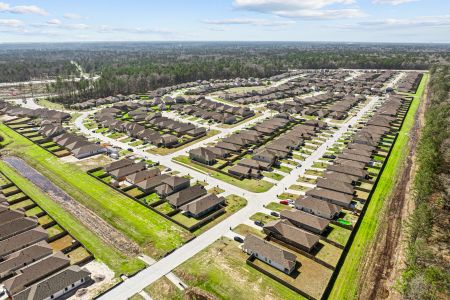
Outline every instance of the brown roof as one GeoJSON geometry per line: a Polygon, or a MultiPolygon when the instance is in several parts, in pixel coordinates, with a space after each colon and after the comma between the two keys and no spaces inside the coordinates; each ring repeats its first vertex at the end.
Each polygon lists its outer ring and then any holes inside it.
{"type": "Polygon", "coordinates": [[[334,204],[314,198],[310,196],[301,196],[295,201],[295,205],[298,207],[299,206],[303,207],[317,211],[322,212],[327,215],[333,215],[340,212],[342,208],[334,204]]]}
{"type": "Polygon", "coordinates": [[[138,183],[137,182],[137,186],[145,190],[151,189],[163,184],[163,180],[169,177],[169,175],[164,174],[162,175],[157,176],[149,178],[148,178],[138,183]]]}
{"type": "Polygon", "coordinates": [[[173,188],[190,182],[190,179],[189,179],[182,177],[176,176],[172,176],[163,180],[163,184],[164,183],[168,185],[173,188]]]}
{"type": "Polygon", "coordinates": [[[18,251],[8,256],[6,260],[0,263],[0,278],[3,277],[9,273],[14,271],[22,267],[49,255],[53,253],[52,249],[46,242],[43,241],[26,248],[18,251]]]}
{"type": "Polygon", "coordinates": [[[33,228],[37,226],[37,220],[35,219],[30,218],[22,217],[23,218],[15,219],[7,223],[2,224],[0,227],[0,241],[20,233],[33,228]]]}
{"type": "Polygon", "coordinates": [[[60,270],[65,267],[69,266],[70,261],[62,252],[58,252],[50,256],[37,262],[25,268],[23,268],[19,274],[5,281],[4,284],[7,290],[13,295],[23,290],[29,286],[60,270]]]}
{"type": "Polygon", "coordinates": [[[49,236],[46,230],[41,227],[38,227],[33,229],[14,236],[10,238],[0,241],[0,258],[11,253],[38,242],[44,240],[49,236]]]}
{"type": "Polygon", "coordinates": [[[327,227],[330,222],[329,220],[319,217],[313,215],[296,209],[293,209],[289,210],[284,210],[280,212],[280,217],[286,219],[287,219],[292,222],[296,222],[316,229],[322,232],[327,227]]]}
{"type": "Polygon", "coordinates": [[[250,234],[246,236],[243,247],[243,249],[247,251],[250,250],[260,255],[265,257],[287,269],[290,270],[296,265],[296,255],[277,246],[255,236],[250,234]]]}
{"type": "Polygon", "coordinates": [[[332,171],[325,171],[323,175],[324,178],[332,180],[339,181],[346,183],[351,184],[357,181],[358,181],[359,177],[341,173],[340,173],[332,171]]]}
{"type": "Polygon", "coordinates": [[[144,162],[138,162],[140,163],[135,163],[131,165],[116,169],[112,171],[108,173],[115,178],[121,178],[145,169],[146,163],[144,162]]]}
{"type": "Polygon", "coordinates": [[[355,168],[350,166],[338,165],[329,165],[327,168],[328,170],[333,171],[340,173],[356,176],[359,178],[363,178],[367,176],[368,174],[369,173],[365,170],[359,168],[355,168]]]}
{"type": "Polygon", "coordinates": [[[208,194],[181,207],[182,211],[187,211],[195,215],[197,215],[207,210],[212,207],[225,202],[225,198],[223,197],[218,197],[217,195],[213,194],[208,194]]]}
{"type": "Polygon", "coordinates": [[[161,171],[157,168],[152,168],[154,169],[143,170],[127,176],[126,179],[132,183],[136,184],[148,178],[154,177],[160,175],[161,171]]]}
{"type": "Polygon", "coordinates": [[[2,225],[10,222],[16,219],[23,218],[25,213],[8,209],[1,212],[0,213],[0,225],[2,225]]]}
{"type": "Polygon", "coordinates": [[[344,193],[347,194],[352,195],[355,193],[354,188],[351,184],[336,180],[334,180],[326,178],[319,178],[317,181],[317,187],[331,190],[344,193]]]}
{"type": "Polygon", "coordinates": [[[328,201],[333,201],[343,205],[347,207],[350,205],[353,199],[353,196],[339,192],[334,191],[326,189],[316,188],[311,190],[310,190],[305,193],[306,195],[321,199],[328,201]]]}
{"type": "Polygon", "coordinates": [[[40,282],[33,285],[27,289],[14,296],[15,300],[42,299],[46,299],[51,297],[55,293],[63,290],[67,287],[71,287],[72,284],[80,281],[81,279],[88,280],[90,275],[89,271],[82,269],[78,265],[73,265],[69,267],[40,282]]]}
{"type": "Polygon", "coordinates": [[[114,170],[128,166],[134,163],[133,160],[127,158],[117,161],[113,162],[110,164],[104,167],[104,168],[106,172],[110,172],[114,170]]]}
{"type": "Polygon", "coordinates": [[[264,229],[281,235],[286,239],[298,244],[309,249],[315,246],[319,240],[319,236],[313,234],[303,230],[295,226],[289,221],[285,219],[281,219],[279,220],[271,221],[264,226],[264,229]]]}
{"type": "Polygon", "coordinates": [[[166,197],[166,200],[172,205],[176,207],[179,207],[187,203],[204,195],[206,195],[207,192],[203,185],[195,185],[194,186],[183,189],[182,190],[171,195],[166,197]]]}

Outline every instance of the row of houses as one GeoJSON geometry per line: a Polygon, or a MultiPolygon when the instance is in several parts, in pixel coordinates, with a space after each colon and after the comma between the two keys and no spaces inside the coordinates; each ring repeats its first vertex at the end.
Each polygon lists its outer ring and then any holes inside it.
{"type": "Polygon", "coordinates": [[[45,299],[56,299],[91,282],[90,272],[75,265],[70,265],[70,259],[60,251],[54,251],[47,241],[48,235],[44,228],[39,226],[37,218],[33,217],[26,217],[23,212],[11,210],[0,204],[0,284],[14,300],[45,299]]]}
{"type": "Polygon", "coordinates": [[[254,111],[246,107],[236,107],[214,101],[207,99],[200,99],[193,104],[195,105],[176,105],[172,106],[172,110],[178,111],[179,113],[193,116],[207,120],[213,120],[213,121],[225,124],[233,124],[243,119],[248,118],[255,115],[254,111]]]}
{"type": "MultiPolygon", "coordinates": [[[[206,128],[202,127],[198,127],[191,123],[183,123],[163,116],[159,113],[152,113],[146,114],[144,120],[138,122],[134,121],[124,121],[116,118],[121,112],[114,108],[105,108],[97,113],[95,117],[99,127],[107,128],[112,131],[124,133],[133,138],[139,139],[156,146],[173,147],[180,143],[180,138],[197,138],[206,135],[206,128]]],[[[135,116],[131,111],[131,119],[135,116]]]]}
{"type": "Polygon", "coordinates": [[[52,141],[58,145],[70,151],[73,156],[80,159],[100,154],[107,152],[107,148],[93,142],[89,141],[86,137],[72,133],[66,131],[64,127],[60,125],[54,124],[48,124],[40,127],[39,131],[45,138],[39,142],[42,144],[51,141],[52,141]]]}
{"type": "Polygon", "coordinates": [[[70,119],[71,115],[68,113],[58,111],[44,108],[32,109],[13,105],[7,102],[0,100],[0,114],[3,114],[19,118],[28,118],[41,121],[45,121],[44,124],[56,123],[60,124],[70,119]]]}
{"type": "Polygon", "coordinates": [[[411,72],[413,73],[407,73],[405,77],[402,78],[398,84],[398,91],[400,92],[411,93],[415,93],[422,79],[423,75],[423,73],[411,72]]]}
{"type": "Polygon", "coordinates": [[[307,192],[305,196],[300,196],[295,202],[295,208],[281,211],[279,220],[271,221],[264,226],[264,232],[271,238],[263,239],[249,234],[245,239],[242,249],[251,256],[262,261],[287,274],[291,274],[299,264],[297,257],[294,253],[279,246],[269,240],[278,241],[292,249],[313,253],[316,248],[321,237],[327,230],[332,219],[337,218],[343,207],[349,208],[356,192],[354,188],[357,181],[367,179],[369,174],[365,168],[370,165],[371,159],[384,134],[390,131],[395,120],[394,116],[402,104],[402,99],[398,97],[390,97],[377,111],[373,117],[368,121],[365,127],[358,132],[352,142],[337,158],[334,164],[330,165],[324,173],[322,178],[317,179],[316,188],[307,192]],[[371,135],[369,140],[362,139],[367,134],[371,135]]]}
{"type": "Polygon", "coordinates": [[[195,185],[191,186],[190,179],[187,178],[162,174],[158,168],[148,169],[145,162],[135,162],[130,159],[124,159],[112,163],[104,167],[105,172],[112,177],[111,183],[116,186],[125,184],[134,185],[146,194],[155,192],[161,199],[165,199],[173,208],[181,210],[185,215],[196,218],[200,218],[210,212],[222,207],[225,203],[225,198],[216,196],[215,194],[208,194],[203,185],[195,185]]]}

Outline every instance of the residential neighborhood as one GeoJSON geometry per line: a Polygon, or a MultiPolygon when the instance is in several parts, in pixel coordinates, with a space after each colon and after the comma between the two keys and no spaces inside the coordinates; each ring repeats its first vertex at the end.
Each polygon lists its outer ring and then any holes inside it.
{"type": "MultiPolygon", "coordinates": [[[[345,257],[345,252],[360,223],[413,100],[407,93],[415,93],[419,87],[423,73],[400,71],[318,70],[296,70],[270,78],[227,81],[205,81],[173,86],[140,95],[118,95],[73,105],[63,111],[45,108],[34,109],[7,101],[0,102],[3,126],[13,135],[20,137],[26,145],[40,149],[58,164],[67,164],[77,169],[79,179],[87,177],[99,189],[118,194],[139,214],[149,214],[175,230],[168,235],[182,241],[162,250],[152,250],[156,257],[132,240],[123,245],[111,245],[119,251],[139,254],[140,267],[130,276],[122,277],[123,284],[99,294],[100,299],[119,298],[126,293],[134,297],[151,297],[144,289],[147,285],[164,279],[183,292],[189,284],[177,267],[225,240],[237,250],[242,267],[246,266],[302,297],[313,299],[323,298],[345,257]],[[392,82],[405,92],[385,90],[392,82]],[[238,88],[247,88],[249,92],[233,92],[238,88]]],[[[88,265],[98,259],[96,250],[75,240],[71,242],[89,253],[80,263],[71,259],[72,248],[53,248],[53,238],[48,237],[47,223],[41,223],[42,213],[30,214],[40,206],[19,203],[37,200],[23,192],[9,192],[16,182],[3,174],[2,199],[5,252],[0,266],[5,265],[1,283],[14,299],[32,299],[43,285],[52,287],[45,291],[51,299],[66,295],[80,296],[95,290],[91,286],[102,286],[100,278],[108,278],[108,271],[93,277],[100,267],[88,265]],[[36,265],[19,267],[13,261],[21,257],[37,261],[36,265]],[[37,279],[24,277],[33,266],[43,272],[37,279]],[[64,277],[65,286],[54,280],[64,277]]],[[[92,231],[107,230],[111,236],[124,231],[112,223],[93,218],[85,225],[92,231]]],[[[18,171],[45,192],[43,182],[20,170],[30,168],[27,161],[19,161],[6,159],[7,165],[20,167],[18,171]]],[[[87,203],[86,212],[100,213],[93,203],[87,203]]],[[[62,192],[70,201],[77,202],[73,195],[62,192]]],[[[117,241],[130,239],[120,233],[117,241]]],[[[104,270],[110,269],[108,263],[101,263],[104,270]]],[[[117,281],[110,277],[109,284],[117,281]]]]}

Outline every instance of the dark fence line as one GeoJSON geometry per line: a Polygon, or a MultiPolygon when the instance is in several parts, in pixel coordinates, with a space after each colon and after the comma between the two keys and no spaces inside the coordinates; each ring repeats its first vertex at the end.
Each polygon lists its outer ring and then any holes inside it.
{"type": "MultiPolygon", "coordinates": [[[[390,155],[398,137],[398,134],[396,134],[395,138],[387,153],[387,157],[383,163],[379,173],[377,175],[372,189],[367,200],[355,225],[346,244],[339,260],[323,294],[322,299],[327,299],[330,293],[340,271],[345,261],[345,259],[349,251],[363,219],[366,211],[370,203],[372,196],[376,189],[379,180],[389,160],[390,155]]],[[[401,120],[401,124],[400,129],[402,127],[408,112],[413,101],[406,101],[403,105],[407,105],[406,112],[401,120]]]]}
{"type": "MultiPolygon", "coordinates": [[[[54,220],[54,218],[31,197],[24,192],[16,185],[13,182],[7,175],[0,171],[0,175],[8,180],[29,199],[34,203],[33,207],[38,207],[43,211],[38,214],[34,216],[38,218],[47,214],[52,221],[46,224],[40,226],[44,229],[46,229],[55,225],[58,225],[63,231],[60,233],[52,237],[47,237],[47,242],[51,242],[57,240],[57,239],[66,235],[70,235],[72,238],[74,240],[82,247],[86,250],[89,255],[90,261],[94,256],[90,250],[84,246],[81,242],[76,239],[60,224],[54,220]]],[[[86,260],[85,258],[83,261],[86,260]]]]}
{"type": "Polygon", "coordinates": [[[254,263],[255,258],[252,254],[246,261],[246,263],[255,269],[269,277],[278,282],[284,286],[292,290],[301,295],[307,299],[311,300],[315,300],[317,299],[313,297],[301,290],[289,283],[276,276],[270,272],[258,266],[254,263]]]}
{"type": "MultiPolygon", "coordinates": [[[[140,199],[150,194],[151,193],[147,193],[138,198],[137,198],[126,193],[125,189],[121,189],[110,184],[102,180],[98,176],[91,174],[104,168],[101,167],[96,167],[98,168],[91,169],[87,171],[88,175],[98,180],[109,187],[112,188],[123,195],[133,200],[143,206],[149,209],[158,214],[166,219],[187,230],[191,232],[195,231],[197,229],[203,225],[213,220],[217,217],[215,214],[210,215],[207,219],[202,220],[190,227],[172,218],[172,216],[180,212],[180,210],[176,209],[166,214],[156,209],[157,206],[166,202],[166,200],[162,199],[150,205],[148,205],[139,200],[140,199]]],[[[127,188],[127,190],[131,190],[137,186],[133,185],[127,188]]]]}

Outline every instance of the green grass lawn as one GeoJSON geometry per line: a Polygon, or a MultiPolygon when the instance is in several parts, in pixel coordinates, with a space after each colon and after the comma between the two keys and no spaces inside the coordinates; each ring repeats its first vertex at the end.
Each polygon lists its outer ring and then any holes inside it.
{"type": "Polygon", "coordinates": [[[60,160],[16,133],[1,123],[0,130],[13,138],[15,142],[6,148],[28,162],[32,166],[78,201],[92,210],[110,224],[138,243],[147,254],[156,258],[181,245],[191,237],[190,233],[129,198],[119,193],[86,173],[75,165],[64,163],[60,160]]]}
{"type": "Polygon", "coordinates": [[[248,234],[252,234],[260,237],[263,238],[266,236],[262,229],[259,230],[251,226],[244,224],[240,224],[234,228],[233,227],[233,231],[240,235],[244,236],[244,237],[248,235],[248,234]]]}
{"type": "Polygon", "coordinates": [[[61,110],[65,109],[63,105],[61,104],[52,102],[46,99],[36,99],[35,102],[39,105],[50,109],[61,110]]]}
{"type": "Polygon", "coordinates": [[[344,228],[330,223],[329,226],[331,229],[330,233],[327,236],[328,239],[337,243],[343,246],[345,246],[350,236],[351,232],[351,230],[347,229],[344,228]]]}
{"type": "Polygon", "coordinates": [[[233,194],[226,197],[225,196],[226,202],[225,213],[221,215],[212,221],[203,226],[195,231],[194,234],[198,235],[202,233],[220,222],[226,218],[233,214],[247,205],[247,200],[244,198],[233,194]]]}
{"type": "Polygon", "coordinates": [[[301,296],[250,266],[246,264],[247,255],[241,249],[236,246],[236,243],[226,238],[220,238],[220,239],[175,269],[174,273],[190,286],[200,288],[208,292],[213,294],[220,299],[249,300],[271,299],[275,300],[288,299],[303,299],[301,296]]]}
{"type": "Polygon", "coordinates": [[[286,166],[276,166],[278,167],[273,167],[276,169],[284,173],[288,173],[289,174],[292,170],[293,169],[286,166]]]}
{"type": "Polygon", "coordinates": [[[272,202],[267,205],[266,204],[266,208],[271,210],[279,212],[283,210],[289,209],[289,206],[285,205],[276,202],[272,202]]]}
{"type": "MultiPolygon", "coordinates": [[[[62,226],[67,229],[72,236],[78,240],[93,253],[94,257],[108,265],[117,275],[122,274],[132,274],[143,268],[145,264],[137,258],[131,258],[127,257],[108,245],[81,223],[71,214],[67,212],[58,205],[33,184],[18,174],[5,163],[0,160],[0,165],[3,172],[10,178],[26,193],[33,196],[33,200],[46,211],[62,226]]],[[[50,216],[46,215],[38,219],[41,224],[46,224],[51,221],[50,216]]]]}
{"type": "Polygon", "coordinates": [[[365,248],[369,246],[376,235],[380,220],[379,213],[383,208],[385,200],[389,197],[397,181],[392,179],[397,177],[405,158],[409,150],[408,143],[410,131],[414,125],[414,117],[420,104],[420,100],[423,94],[429,75],[425,74],[415,95],[412,103],[391,153],[374,192],[371,198],[369,205],[343,265],[335,282],[329,298],[332,299],[356,299],[358,294],[360,269],[362,260],[366,252],[365,248]]]}
{"type": "Polygon", "coordinates": [[[278,181],[282,180],[285,177],[282,175],[277,173],[271,172],[265,172],[261,173],[266,177],[278,181]]]}
{"type": "Polygon", "coordinates": [[[189,167],[200,171],[204,173],[209,173],[213,177],[220,180],[247,190],[252,192],[259,193],[265,192],[270,189],[274,185],[272,183],[262,180],[250,179],[246,179],[240,180],[230,176],[217,172],[211,170],[201,166],[197,164],[192,163],[188,156],[178,156],[173,158],[173,161],[180,163],[189,167]]]}
{"type": "Polygon", "coordinates": [[[279,218],[269,215],[266,214],[261,212],[257,212],[249,218],[250,220],[255,221],[260,221],[265,224],[271,221],[278,220],[279,218]]]}

